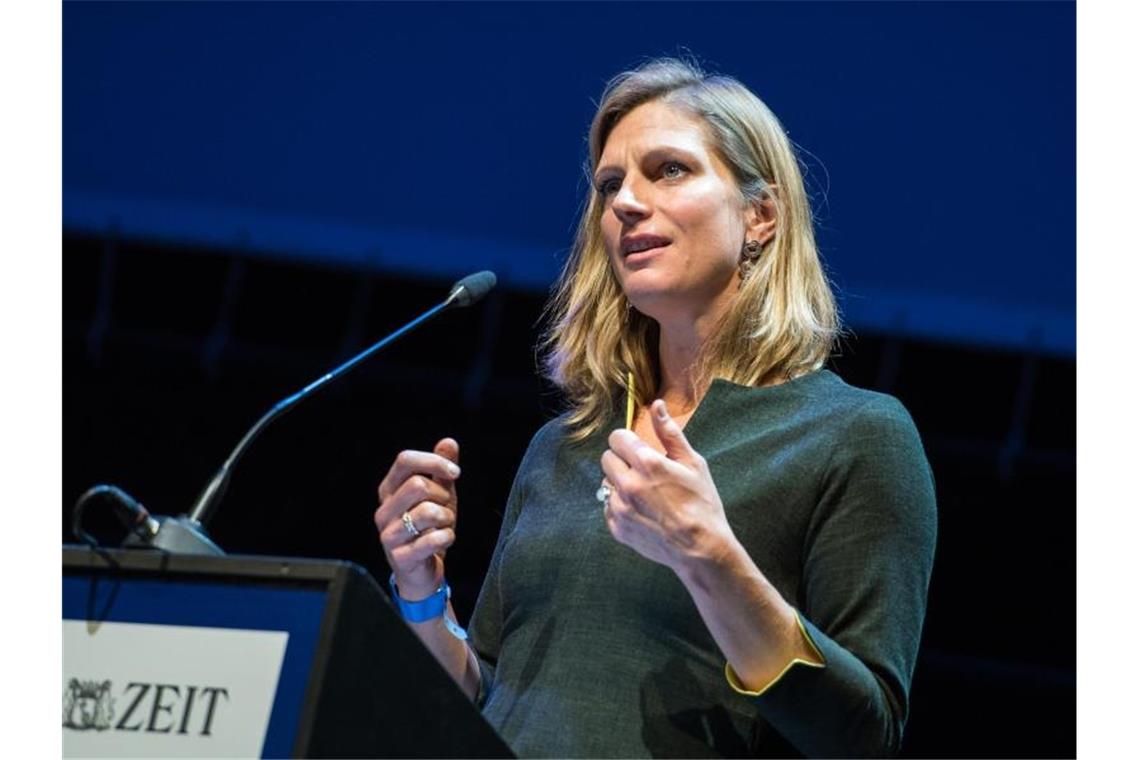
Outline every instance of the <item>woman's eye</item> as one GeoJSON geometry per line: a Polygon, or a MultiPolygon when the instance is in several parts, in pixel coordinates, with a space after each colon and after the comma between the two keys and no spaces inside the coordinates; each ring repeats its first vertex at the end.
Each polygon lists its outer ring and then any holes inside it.
{"type": "Polygon", "coordinates": [[[615,193],[619,190],[621,184],[619,180],[612,178],[603,181],[597,185],[597,192],[604,197],[606,197],[615,193]]]}
{"type": "Polygon", "coordinates": [[[687,170],[684,166],[676,162],[667,162],[662,169],[662,176],[668,179],[676,179],[681,177],[687,170]]]}

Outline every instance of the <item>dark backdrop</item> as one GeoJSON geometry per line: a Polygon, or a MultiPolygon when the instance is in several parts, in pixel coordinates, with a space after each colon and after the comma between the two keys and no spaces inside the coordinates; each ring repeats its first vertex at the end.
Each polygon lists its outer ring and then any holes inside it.
{"type": "MultiPolygon", "coordinates": [[[[395,452],[453,434],[464,446],[460,540],[448,560],[459,615],[467,616],[493,545],[508,484],[531,433],[559,408],[557,396],[537,378],[533,348],[544,295],[564,255],[584,192],[582,136],[604,78],[648,55],[690,50],[710,65],[739,76],[769,102],[801,146],[816,203],[821,244],[852,330],[832,364],[849,382],[898,395],[914,415],[935,471],[940,509],[939,544],[905,753],[944,756],[1054,756],[1075,754],[1074,10],[1072,4],[435,4],[64,4],[64,505],[65,519],[77,495],[94,482],[116,482],[158,512],[183,511],[247,427],[271,404],[436,301],[456,275],[490,266],[504,283],[474,311],[446,315],[272,426],[242,463],[210,532],[229,552],[347,558],[387,577],[371,521],[376,485],[395,452]]],[[[93,513],[92,527],[110,542],[114,524],[93,513]]]]}

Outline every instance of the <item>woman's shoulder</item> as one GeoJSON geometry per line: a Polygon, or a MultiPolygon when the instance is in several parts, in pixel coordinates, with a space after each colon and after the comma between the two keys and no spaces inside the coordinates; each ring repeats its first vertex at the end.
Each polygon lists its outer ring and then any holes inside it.
{"type": "Polygon", "coordinates": [[[549,420],[534,433],[522,458],[522,467],[537,459],[547,459],[553,454],[566,442],[569,431],[567,423],[571,413],[568,410],[549,420]]]}
{"type": "Polygon", "coordinates": [[[856,433],[867,428],[914,428],[914,422],[904,405],[892,395],[851,385],[829,369],[821,369],[772,386],[752,387],[737,385],[720,379],[714,382],[714,413],[728,422],[738,420],[745,425],[751,417],[775,417],[786,420],[801,416],[806,423],[839,431],[850,430],[856,433]]]}
{"type": "Polygon", "coordinates": [[[887,393],[852,386],[833,373],[829,373],[828,392],[819,395],[819,403],[828,405],[828,417],[833,421],[830,468],[835,473],[861,472],[869,477],[873,474],[897,483],[908,483],[924,492],[932,490],[932,475],[920,433],[910,413],[899,399],[887,393]]]}
{"type": "Polygon", "coordinates": [[[851,385],[830,370],[821,370],[820,382],[814,385],[805,405],[813,416],[818,416],[823,424],[830,427],[837,442],[865,451],[875,448],[876,444],[892,446],[904,446],[922,450],[921,438],[913,418],[903,403],[892,394],[851,385]]]}
{"type": "Polygon", "coordinates": [[[820,397],[838,410],[846,411],[845,417],[851,420],[853,424],[877,425],[914,427],[914,422],[909,412],[899,399],[887,393],[851,385],[836,374],[828,370],[822,370],[826,375],[826,384],[822,384],[820,397]]]}

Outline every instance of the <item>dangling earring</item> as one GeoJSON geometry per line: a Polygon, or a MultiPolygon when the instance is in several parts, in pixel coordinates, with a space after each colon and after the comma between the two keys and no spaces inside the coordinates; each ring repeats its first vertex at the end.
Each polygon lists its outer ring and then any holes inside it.
{"type": "Polygon", "coordinates": [[[762,245],[760,241],[756,240],[747,240],[742,248],[739,266],[741,281],[743,281],[753,266],[760,257],[762,253],[762,245]]]}

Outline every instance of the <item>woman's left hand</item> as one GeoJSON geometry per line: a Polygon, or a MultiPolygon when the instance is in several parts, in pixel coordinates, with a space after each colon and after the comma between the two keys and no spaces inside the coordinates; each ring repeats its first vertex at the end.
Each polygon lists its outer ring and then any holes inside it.
{"type": "Polygon", "coordinates": [[[601,457],[601,464],[611,491],[603,511],[607,525],[614,538],[647,558],[678,571],[689,562],[716,558],[732,544],[733,539],[720,498],[703,457],[690,446],[677,422],[670,417],[663,401],[657,399],[649,409],[655,431],[665,450],[665,455],[644,442],[632,430],[618,429],[608,437],[610,447],[601,457]]]}

